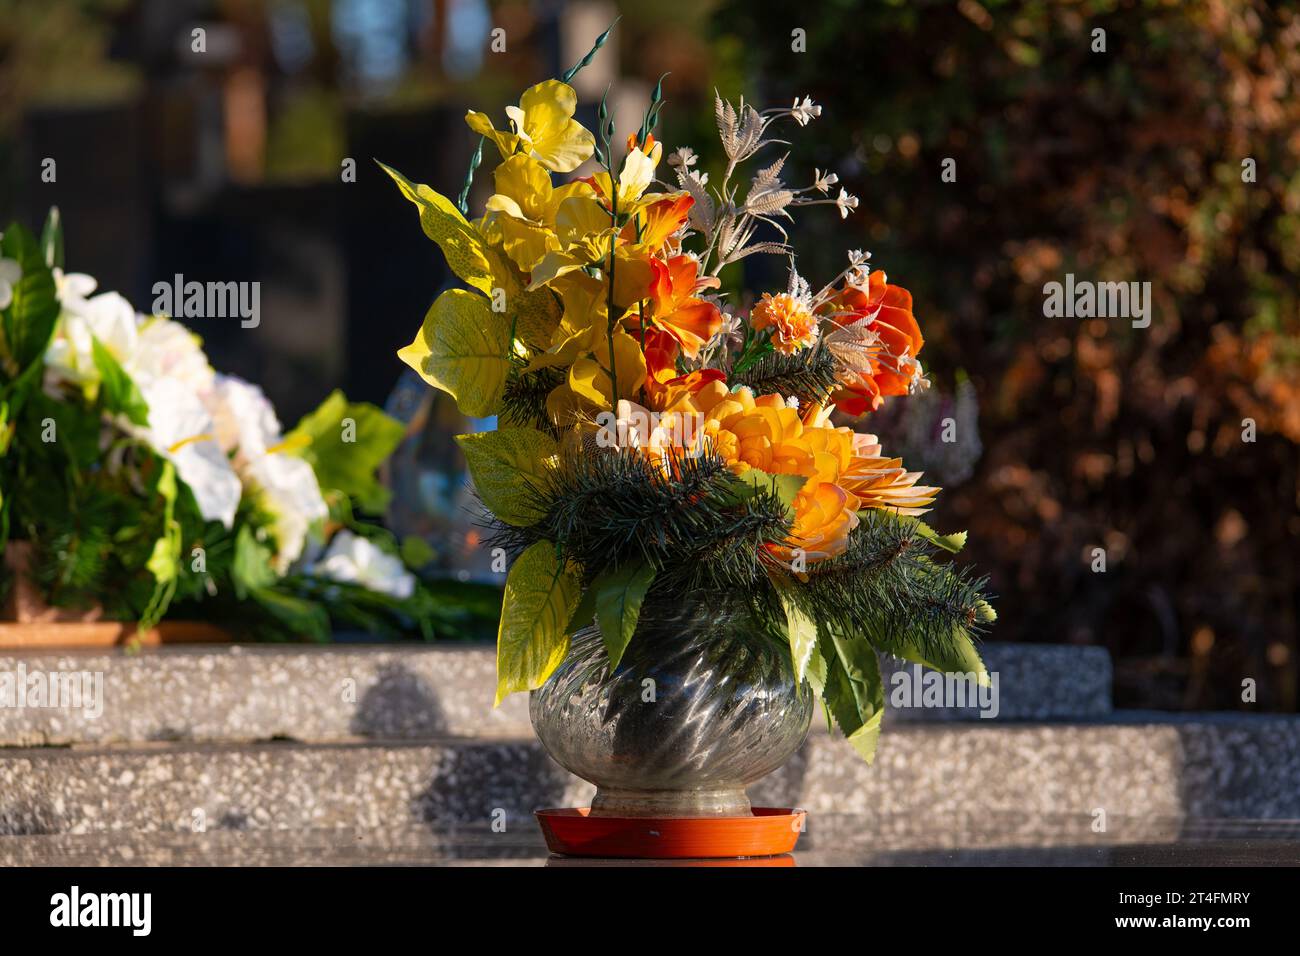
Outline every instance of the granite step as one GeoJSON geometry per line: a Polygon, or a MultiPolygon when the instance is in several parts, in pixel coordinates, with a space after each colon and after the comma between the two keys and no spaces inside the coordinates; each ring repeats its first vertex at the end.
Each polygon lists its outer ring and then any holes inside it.
{"type": "MultiPolygon", "coordinates": [[[[493,710],[495,660],[493,647],[480,645],[245,645],[165,647],[138,652],[0,652],[0,747],[160,741],[235,742],[281,739],[316,742],[357,740],[422,740],[434,737],[503,737],[531,735],[526,695],[513,695],[493,710]],[[5,697],[21,684],[77,679],[88,674],[86,688],[101,690],[79,699],[80,706],[17,706],[5,697]]],[[[905,706],[894,710],[897,722],[980,720],[983,712],[994,722],[1096,719],[1110,713],[1111,664],[1105,649],[1084,646],[989,643],[982,649],[998,693],[982,707],[970,700],[966,707],[905,706]]],[[[926,689],[901,663],[888,667],[890,697],[903,703],[926,704],[926,689]]]]}
{"type": "MultiPolygon", "coordinates": [[[[1204,866],[1221,864],[1294,865],[1300,857],[1300,824],[1277,821],[1222,820],[1152,817],[1110,817],[1104,830],[1094,829],[1092,816],[1001,814],[938,816],[817,813],[809,818],[794,855],[797,866],[931,865],[1167,865],[1189,862],[1204,866]]],[[[501,827],[417,822],[380,827],[134,832],[114,831],[77,834],[30,834],[0,837],[0,866],[610,866],[617,861],[550,858],[539,829],[529,821],[524,824],[501,827]]]]}
{"type": "MultiPolygon", "coordinates": [[[[498,819],[514,827],[538,807],[587,805],[593,789],[555,765],[534,739],[443,738],[420,741],[218,744],[197,742],[0,749],[0,834],[180,833],[184,832],[391,827],[414,824],[487,826],[498,819]]],[[[887,728],[874,767],[863,764],[842,740],[816,733],[788,765],[750,790],[756,805],[803,806],[814,813],[941,817],[988,814],[1063,815],[1092,822],[1102,810],[1109,817],[1300,819],[1300,719],[1295,716],[1122,714],[1089,723],[897,723],[887,728]]]]}

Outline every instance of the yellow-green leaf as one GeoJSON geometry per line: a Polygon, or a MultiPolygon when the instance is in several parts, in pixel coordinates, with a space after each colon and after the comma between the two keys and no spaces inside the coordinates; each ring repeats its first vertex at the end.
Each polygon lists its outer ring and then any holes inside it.
{"type": "Polygon", "coordinates": [[[569,647],[568,624],[580,599],[581,585],[578,575],[559,562],[552,542],[538,541],[524,551],[511,568],[506,581],[497,645],[497,685],[495,706],[511,693],[539,688],[565,658],[569,647]]]}
{"type": "Polygon", "coordinates": [[[496,517],[513,525],[528,526],[542,519],[543,513],[533,504],[537,497],[531,490],[542,486],[557,452],[557,442],[549,435],[531,428],[503,427],[495,430],[457,436],[456,440],[463,452],[477,493],[496,517]]]}
{"type": "Polygon", "coordinates": [[[500,403],[509,366],[507,356],[508,329],[503,327],[499,316],[491,312],[485,299],[467,290],[449,290],[440,295],[430,308],[415,341],[399,351],[398,356],[419,373],[426,382],[453,395],[461,411],[472,418],[495,414],[500,403]]]}
{"type": "Polygon", "coordinates": [[[928,651],[907,637],[903,637],[896,645],[891,647],[891,653],[900,658],[944,673],[975,674],[978,686],[989,687],[991,679],[970,634],[963,629],[957,629],[949,646],[928,651]]]}
{"type": "Polygon", "coordinates": [[[490,257],[482,237],[465,219],[452,201],[426,185],[411,183],[401,173],[382,163],[378,163],[395,182],[404,196],[419,208],[421,225],[426,235],[439,245],[452,271],[467,284],[490,296],[499,283],[495,281],[490,257]]]}
{"type": "Polygon", "coordinates": [[[777,591],[785,614],[788,639],[797,682],[802,682],[809,674],[809,666],[817,641],[818,631],[816,622],[801,610],[794,601],[791,585],[777,584],[777,591]]]}
{"type": "Polygon", "coordinates": [[[418,207],[424,233],[439,245],[452,271],[467,284],[495,301],[503,301],[504,311],[494,314],[493,318],[505,329],[514,326],[517,336],[531,346],[544,345],[559,321],[560,307],[550,289],[527,291],[525,277],[506,259],[485,242],[483,237],[462,215],[453,202],[426,185],[412,183],[396,170],[380,163],[406,197],[418,207]]]}

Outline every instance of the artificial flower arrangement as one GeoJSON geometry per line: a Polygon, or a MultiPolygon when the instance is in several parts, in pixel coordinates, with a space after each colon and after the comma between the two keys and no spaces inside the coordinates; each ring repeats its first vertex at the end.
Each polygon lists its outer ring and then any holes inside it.
{"type": "Polygon", "coordinates": [[[740,169],[773,143],[776,123],[805,127],[822,112],[808,97],[766,112],[716,98],[716,120],[726,165],[712,183],[691,149],[680,147],[667,158],[654,133],[662,103],[662,79],[637,130],[621,140],[602,100],[594,134],[575,120],[577,96],[568,82],[606,40],[608,32],[572,71],[527,89],[502,126],[473,110],[465,120],[482,137],[458,203],[384,165],[465,288],[443,291],[433,303],[415,340],[398,354],[429,383],[451,394],[469,417],[498,416],[496,429],[459,437],[477,493],[496,519],[496,543],[512,554],[498,636],[496,697],[543,687],[565,660],[576,630],[598,626],[611,674],[640,636],[641,612],[738,597],[749,609],[754,642],[776,638],[786,650],[796,686],[807,680],[833,722],[866,759],[874,753],[884,700],[878,653],[988,680],[974,638],[996,616],[981,592],[983,582],[937,558],[961,548],[965,534],[939,535],[918,518],[939,493],[885,452],[875,437],[836,422],[927,386],[918,357],[923,341],[908,292],[871,267],[866,252],[849,251],[845,270],[816,289],[797,271],[784,223],[803,208],[829,204],[845,217],[858,205],[830,173],[817,171],[806,188],[788,184],[784,155],[763,163],[743,185],[740,169]],[[764,291],[749,308],[721,291],[724,271],[755,253],[789,257],[786,288],[764,291]],[[470,181],[487,143],[497,154],[492,193],[478,219],[466,219],[470,181]]]}
{"type": "Polygon", "coordinates": [[[141,633],[166,617],[199,618],[251,636],[274,639],[328,639],[333,624],[389,635],[420,630],[427,637],[458,633],[465,610],[436,597],[406,566],[419,564],[427,548],[399,547],[390,534],[359,515],[382,513],[388,497],[375,472],[403,437],[403,426],[372,405],[349,402],[338,391],[286,433],[260,387],[213,370],[195,334],[167,316],[141,315],[116,292],[95,293],[95,279],[63,271],[61,227],[54,210],[39,241],[17,224],[4,231],[0,249],[0,549],[12,541],[28,542],[31,578],[51,608],[89,609],[111,620],[138,621],[141,633]]]}

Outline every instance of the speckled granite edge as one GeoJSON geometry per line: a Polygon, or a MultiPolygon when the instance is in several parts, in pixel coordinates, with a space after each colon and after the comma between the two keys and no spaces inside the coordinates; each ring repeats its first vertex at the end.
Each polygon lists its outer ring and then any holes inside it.
{"type": "MultiPolygon", "coordinates": [[[[282,738],[311,742],[368,739],[429,739],[440,736],[493,737],[531,735],[525,695],[513,695],[494,710],[495,660],[493,648],[481,645],[341,646],[234,646],[153,648],[137,654],[93,652],[36,653],[0,652],[0,676],[90,674],[103,680],[99,707],[0,707],[0,746],[157,741],[252,741],[282,738]]],[[[997,683],[997,697],[967,708],[930,706],[938,699],[899,663],[887,667],[887,697],[894,722],[982,720],[980,713],[996,713],[996,721],[1089,719],[1110,713],[1111,668],[1108,653],[1102,648],[988,643],[983,648],[986,662],[997,683]]]]}
{"type": "MultiPolygon", "coordinates": [[[[558,768],[533,741],[444,740],[424,743],[290,744],[221,745],[171,744],[123,748],[0,750],[0,833],[16,834],[373,827],[435,821],[489,825],[496,814],[506,821],[525,819],[537,807],[586,805],[593,788],[558,768]]],[[[884,736],[875,765],[868,768],[842,741],[815,735],[787,766],[752,789],[751,798],[759,805],[802,806],[814,812],[882,815],[1036,814],[1110,816],[1300,818],[1300,717],[1218,717],[1203,721],[1030,725],[1005,724],[901,726],[884,736]]]]}

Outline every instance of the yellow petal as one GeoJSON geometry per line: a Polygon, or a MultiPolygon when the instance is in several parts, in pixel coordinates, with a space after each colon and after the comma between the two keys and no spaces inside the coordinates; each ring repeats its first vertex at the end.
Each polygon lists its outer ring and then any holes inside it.
{"type": "Polygon", "coordinates": [[[594,153],[594,136],[572,118],[576,109],[577,97],[573,88],[557,80],[547,80],[525,91],[519,103],[524,116],[523,130],[531,144],[532,154],[537,157],[546,168],[558,172],[573,171],[594,153]]]}
{"type": "Polygon", "coordinates": [[[535,158],[521,154],[517,154],[508,158],[494,170],[494,181],[497,192],[514,200],[520,209],[523,217],[540,222],[550,203],[553,189],[549,173],[535,158]]]}
{"type": "Polygon", "coordinates": [[[502,158],[506,159],[515,154],[519,148],[520,138],[512,133],[499,131],[495,129],[489,117],[484,113],[473,111],[468,111],[465,118],[467,125],[475,132],[490,139],[497,148],[502,158]]]}
{"type": "Polygon", "coordinates": [[[584,195],[577,195],[564,200],[558,207],[555,220],[557,234],[565,245],[581,243],[603,235],[613,228],[610,215],[594,198],[584,195]]]}
{"type": "Polygon", "coordinates": [[[640,199],[654,179],[655,163],[639,149],[633,149],[626,156],[619,178],[619,208],[622,212],[634,201],[640,199]]]}

